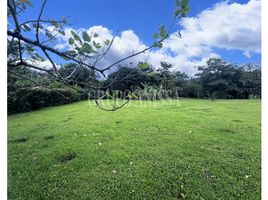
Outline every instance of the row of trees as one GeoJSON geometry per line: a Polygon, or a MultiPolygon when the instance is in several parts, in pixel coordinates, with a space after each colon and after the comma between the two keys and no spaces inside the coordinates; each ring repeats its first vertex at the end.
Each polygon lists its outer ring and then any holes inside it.
{"type": "Polygon", "coordinates": [[[119,76],[119,81],[115,81],[113,84],[112,89],[117,90],[130,90],[132,91],[139,87],[144,87],[144,83],[151,86],[161,87],[166,90],[172,91],[176,89],[180,97],[201,98],[241,98],[239,99],[257,98],[261,98],[261,69],[259,65],[253,64],[248,64],[240,67],[234,64],[229,63],[217,58],[212,58],[207,61],[207,65],[203,66],[198,66],[198,73],[191,77],[186,74],[179,71],[171,72],[172,65],[161,61],[161,66],[155,71],[152,66],[145,63],[139,63],[136,68],[123,67],[109,76],[107,82],[111,82],[115,76],[119,76]]]}
{"type": "MultiPolygon", "coordinates": [[[[62,78],[68,78],[68,82],[64,83],[49,74],[27,68],[13,68],[8,78],[8,107],[9,113],[14,113],[32,110],[51,105],[59,105],[88,98],[88,95],[83,92],[78,91],[100,90],[104,92],[108,90],[115,90],[133,92],[141,91],[146,92],[158,90],[167,91],[172,91],[169,95],[192,98],[209,98],[213,99],[218,98],[242,98],[244,99],[261,97],[261,69],[259,65],[248,64],[242,67],[234,64],[228,63],[220,59],[212,58],[207,61],[207,65],[198,67],[198,73],[191,77],[186,74],[179,71],[171,71],[173,66],[169,63],[161,62],[161,64],[157,69],[147,63],[141,62],[135,67],[120,66],[116,71],[112,73],[105,79],[98,77],[95,72],[87,69],[80,65],[73,63],[66,64],[59,68],[62,78]],[[92,88],[93,85],[97,87],[92,88]]],[[[97,97],[89,96],[93,99],[97,97]]]]}

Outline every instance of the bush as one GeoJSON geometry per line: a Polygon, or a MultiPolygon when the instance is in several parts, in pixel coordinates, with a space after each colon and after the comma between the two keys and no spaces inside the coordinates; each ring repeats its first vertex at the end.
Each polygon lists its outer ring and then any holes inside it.
{"type": "Polygon", "coordinates": [[[30,88],[24,88],[13,91],[13,93],[9,94],[8,99],[8,113],[11,114],[23,112],[27,112],[32,110],[36,110],[44,107],[56,105],[61,105],[81,100],[81,96],[77,91],[67,88],[60,88],[48,89],[40,87],[30,88]]]}

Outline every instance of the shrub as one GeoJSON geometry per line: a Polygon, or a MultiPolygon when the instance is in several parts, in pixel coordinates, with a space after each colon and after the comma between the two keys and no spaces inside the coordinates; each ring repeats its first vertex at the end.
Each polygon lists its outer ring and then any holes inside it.
{"type": "Polygon", "coordinates": [[[8,113],[10,114],[23,112],[27,112],[32,110],[36,110],[44,107],[56,105],[61,105],[73,102],[78,101],[81,99],[81,95],[76,91],[68,88],[59,88],[49,89],[40,87],[37,87],[33,88],[23,88],[15,90],[12,94],[9,94],[8,99],[8,113]]]}

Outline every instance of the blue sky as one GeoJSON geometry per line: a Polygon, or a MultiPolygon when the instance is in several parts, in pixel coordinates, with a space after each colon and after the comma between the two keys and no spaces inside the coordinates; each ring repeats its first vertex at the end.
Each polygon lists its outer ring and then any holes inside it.
{"type": "MultiPolygon", "coordinates": [[[[247,0],[232,0],[218,5],[223,1],[213,0],[190,0],[190,6],[191,10],[183,24],[177,24],[177,30],[184,30],[183,39],[185,34],[184,46],[180,48],[176,48],[176,42],[181,42],[176,38],[173,40],[168,41],[166,47],[166,52],[160,51],[158,56],[164,58],[160,53],[165,54],[166,58],[171,55],[167,52],[178,55],[183,51],[187,58],[178,57],[178,59],[173,59],[174,63],[193,60],[198,56],[200,61],[204,58],[215,55],[225,59],[230,62],[240,63],[253,62],[260,62],[261,58],[260,50],[260,31],[258,26],[251,30],[246,24],[244,25],[251,16],[244,16],[245,9],[249,15],[253,12],[261,12],[255,8],[258,0],[251,0],[254,4],[247,0]],[[193,49],[199,53],[194,54],[184,51],[185,46],[193,49]],[[206,37],[200,37],[195,38],[195,30],[199,33],[209,35],[206,37]],[[190,41],[190,45],[187,42],[192,36],[194,40],[198,40],[203,41],[197,44],[190,41]],[[211,44],[209,40],[210,34],[208,29],[213,29],[211,44]],[[233,24],[227,22],[222,18],[230,18],[229,22],[235,19],[233,24]],[[205,30],[207,26],[201,23],[213,24],[205,30]],[[224,36],[219,33],[223,31],[227,33],[224,36]],[[202,32],[196,27],[203,27],[202,32]],[[208,8],[214,12],[211,14],[208,8]],[[240,28],[235,28],[238,24],[240,28]],[[236,16],[241,14],[240,18],[236,16]],[[194,20],[194,25],[191,24],[194,20]]],[[[71,28],[75,30],[83,29],[88,30],[92,27],[98,26],[98,31],[106,29],[113,33],[118,30],[122,32],[126,31],[125,37],[129,39],[137,40],[133,47],[139,47],[136,45],[149,45],[153,40],[153,35],[161,24],[169,25],[171,21],[174,8],[174,0],[168,0],[108,0],[104,1],[96,0],[87,1],[83,0],[69,1],[58,0],[56,1],[48,0],[44,13],[43,18],[51,18],[55,19],[64,16],[70,16],[71,28]]],[[[33,0],[34,8],[30,8],[29,12],[25,13],[21,20],[29,18],[36,17],[41,4],[37,4],[33,0]]],[[[252,24],[260,23],[257,16],[251,20],[252,24]]],[[[153,59],[153,54],[145,59],[148,60],[153,59]]],[[[186,71],[186,67],[182,67],[182,71],[186,71]]],[[[123,34],[118,37],[123,40],[123,34]]]]}

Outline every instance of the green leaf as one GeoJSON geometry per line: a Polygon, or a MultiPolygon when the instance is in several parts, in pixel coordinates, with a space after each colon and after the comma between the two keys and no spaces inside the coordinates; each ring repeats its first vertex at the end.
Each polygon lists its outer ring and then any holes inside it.
{"type": "Polygon", "coordinates": [[[178,7],[180,3],[179,0],[175,0],[176,6],[178,7]]]}
{"type": "Polygon", "coordinates": [[[81,48],[76,46],[75,49],[80,53],[84,52],[82,50],[82,46],[81,48]]]}
{"type": "Polygon", "coordinates": [[[153,45],[155,47],[157,47],[157,42],[154,42],[153,45]]]}
{"type": "Polygon", "coordinates": [[[158,46],[160,48],[162,48],[163,44],[161,43],[159,43],[158,46]]]}
{"type": "Polygon", "coordinates": [[[96,32],[95,34],[94,32],[93,37],[98,37],[99,36],[96,32]]]}
{"type": "Polygon", "coordinates": [[[106,45],[110,45],[111,41],[110,43],[110,40],[106,39],[108,40],[104,41],[105,46],[106,45]]]}
{"type": "Polygon", "coordinates": [[[46,36],[51,39],[53,36],[48,29],[47,31],[46,29],[46,36]]]}
{"type": "Polygon", "coordinates": [[[175,11],[174,15],[177,16],[184,11],[181,10],[179,9],[175,11]]]}
{"type": "Polygon", "coordinates": [[[74,43],[74,39],[73,38],[69,38],[68,43],[71,45],[75,44],[74,43]]]}
{"type": "Polygon", "coordinates": [[[63,58],[65,60],[70,60],[70,58],[63,56],[60,57],[63,58]]]}
{"type": "Polygon", "coordinates": [[[35,54],[37,57],[37,58],[43,62],[46,60],[41,56],[39,54],[35,53],[35,54]]]}
{"type": "Polygon", "coordinates": [[[34,52],[34,50],[31,45],[27,44],[25,44],[25,47],[28,52],[34,52]]]}
{"type": "MultiPolygon", "coordinates": [[[[37,23],[33,23],[33,28],[37,28],[37,23]]],[[[43,27],[40,23],[39,25],[39,29],[43,29],[43,27]]]]}
{"type": "Polygon", "coordinates": [[[159,28],[160,32],[160,37],[163,38],[167,35],[167,33],[165,29],[165,26],[163,25],[159,28]]]}
{"type": "Polygon", "coordinates": [[[185,15],[186,14],[190,11],[190,7],[188,5],[184,10],[185,15]]]}
{"type": "Polygon", "coordinates": [[[30,27],[28,25],[24,24],[23,27],[24,30],[29,32],[30,31],[31,31],[30,27]]]}
{"type": "Polygon", "coordinates": [[[59,23],[55,21],[51,21],[51,23],[50,21],[51,25],[56,26],[54,27],[59,28],[59,23]]]}
{"type": "Polygon", "coordinates": [[[102,47],[98,44],[100,43],[96,43],[94,40],[93,42],[93,46],[98,49],[102,47]]]}
{"type": "Polygon", "coordinates": [[[69,55],[73,56],[77,54],[77,52],[73,50],[72,50],[65,52],[69,55]]]}
{"type": "Polygon", "coordinates": [[[79,36],[73,31],[71,31],[71,35],[72,34],[74,39],[78,41],[82,44],[82,42],[79,36]]]}
{"type": "Polygon", "coordinates": [[[180,6],[181,4],[181,8],[184,9],[186,8],[189,2],[189,0],[182,0],[180,6]]]}
{"type": "Polygon", "coordinates": [[[90,42],[91,40],[91,39],[85,30],[82,35],[83,36],[83,40],[86,41],[90,42]]]}
{"type": "Polygon", "coordinates": [[[150,67],[148,63],[144,62],[145,63],[140,63],[138,64],[138,68],[142,70],[148,69],[150,67]]]}
{"type": "Polygon", "coordinates": [[[159,34],[157,33],[156,33],[153,35],[154,39],[158,39],[159,38],[159,34]]]}
{"type": "Polygon", "coordinates": [[[81,52],[82,51],[83,51],[87,53],[96,53],[90,44],[86,43],[85,42],[82,46],[81,52]]]}
{"type": "Polygon", "coordinates": [[[33,7],[32,2],[31,4],[30,0],[19,0],[19,2],[28,4],[29,6],[33,7]]]}
{"type": "Polygon", "coordinates": [[[58,32],[65,36],[65,32],[63,30],[59,30],[58,32]]]}

